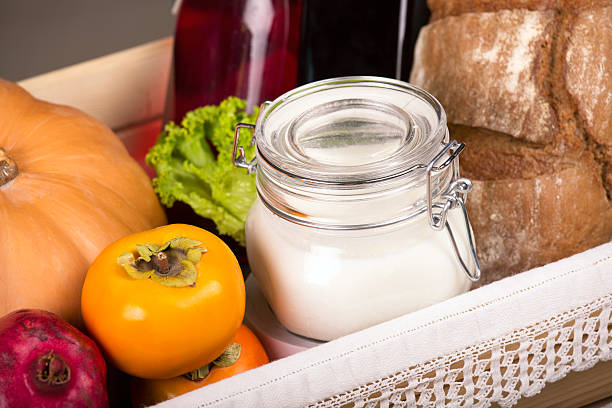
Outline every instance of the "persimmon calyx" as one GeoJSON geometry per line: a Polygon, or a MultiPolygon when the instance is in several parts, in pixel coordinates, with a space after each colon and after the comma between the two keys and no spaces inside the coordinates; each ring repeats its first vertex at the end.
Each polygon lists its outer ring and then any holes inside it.
{"type": "Polygon", "coordinates": [[[124,268],[129,276],[136,279],[150,279],[163,285],[171,287],[179,287],[194,286],[197,278],[197,271],[196,264],[206,251],[201,242],[185,237],[176,237],[160,246],[155,244],[148,244],[136,245],[136,250],[138,254],[138,259],[131,251],[118,256],[117,263],[124,268]]]}
{"type": "Polygon", "coordinates": [[[4,185],[16,178],[19,172],[16,162],[10,158],[4,149],[0,147],[0,186],[4,185]]]}
{"type": "Polygon", "coordinates": [[[227,347],[221,355],[211,362],[197,369],[183,375],[186,378],[192,381],[200,381],[206,378],[210,372],[211,367],[212,365],[220,367],[228,367],[232,365],[239,359],[241,352],[241,345],[238,343],[232,343],[227,347]]]}

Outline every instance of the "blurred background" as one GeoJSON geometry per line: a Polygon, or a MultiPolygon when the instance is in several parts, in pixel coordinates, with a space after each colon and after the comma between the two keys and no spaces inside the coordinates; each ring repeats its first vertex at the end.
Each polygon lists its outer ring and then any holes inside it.
{"type": "Polygon", "coordinates": [[[92,0],[21,0],[13,1],[5,0],[0,2],[0,73],[0,77],[10,80],[16,81],[141,44],[172,35],[174,31],[175,16],[171,15],[172,0],[106,0],[102,1],[92,0]]]}
{"type": "MultiPolygon", "coordinates": [[[[176,16],[170,13],[175,0],[107,0],[103,1],[91,0],[28,0],[0,1],[0,78],[17,81],[169,36],[174,34],[176,16]]],[[[407,79],[412,61],[412,49],[419,27],[426,22],[429,16],[424,0],[386,0],[373,7],[370,0],[296,0],[303,8],[301,14],[302,24],[299,82],[302,83],[333,76],[359,74],[374,74],[407,79]],[[401,9],[409,16],[405,22],[406,35],[402,50],[397,49],[397,17],[401,9]],[[403,54],[398,57],[402,60],[400,72],[396,72],[396,55],[398,51],[403,54]]],[[[248,3],[261,5],[260,1],[232,0],[201,0],[190,3],[215,6],[222,4],[236,4],[228,7],[238,10],[248,3]]]]}

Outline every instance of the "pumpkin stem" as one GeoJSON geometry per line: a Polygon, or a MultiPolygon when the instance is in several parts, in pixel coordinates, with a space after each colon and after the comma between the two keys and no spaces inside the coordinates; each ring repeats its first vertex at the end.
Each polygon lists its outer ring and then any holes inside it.
{"type": "Polygon", "coordinates": [[[13,160],[9,157],[4,149],[0,147],[0,186],[8,183],[18,176],[19,173],[17,165],[13,160]]]}

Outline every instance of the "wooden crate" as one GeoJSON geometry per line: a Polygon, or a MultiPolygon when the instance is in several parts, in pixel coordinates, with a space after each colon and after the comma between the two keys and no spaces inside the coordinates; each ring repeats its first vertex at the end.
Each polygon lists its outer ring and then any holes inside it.
{"type": "MultiPolygon", "coordinates": [[[[165,38],[147,44],[21,81],[21,85],[37,97],[53,102],[75,106],[108,125],[125,144],[133,156],[144,166],[144,156],[160,132],[171,61],[172,38],[165,38]]],[[[521,399],[516,406],[525,408],[540,407],[580,407],[612,396],[612,361],[598,363],[587,371],[569,373],[566,377],[548,385],[536,396],[521,399]]]]}
{"type": "MultiPolygon", "coordinates": [[[[24,80],[18,83],[37,97],[52,102],[77,107],[110,127],[124,143],[132,155],[144,165],[144,156],[159,134],[161,127],[170,68],[173,38],[165,38],[160,40],[24,80]]],[[[147,169],[149,173],[153,174],[151,169],[147,169]]]]}

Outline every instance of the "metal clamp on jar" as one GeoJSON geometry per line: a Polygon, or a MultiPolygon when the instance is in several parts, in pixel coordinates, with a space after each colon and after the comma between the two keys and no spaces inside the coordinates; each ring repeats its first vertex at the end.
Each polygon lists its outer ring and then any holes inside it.
{"type": "Polygon", "coordinates": [[[246,233],[247,253],[250,267],[271,307],[282,324],[294,333],[320,340],[329,340],[447,299],[468,290],[472,281],[479,280],[480,271],[464,201],[472,187],[470,180],[459,177],[458,157],[465,145],[449,139],[445,112],[437,100],[425,91],[400,81],[374,77],[344,77],[316,82],[297,88],[262,106],[256,125],[239,124],[236,128],[234,143],[234,165],[255,172],[258,196],[247,218],[246,233]],[[256,158],[248,163],[238,143],[240,130],[254,128],[252,142],[256,147],[256,158]]]}

